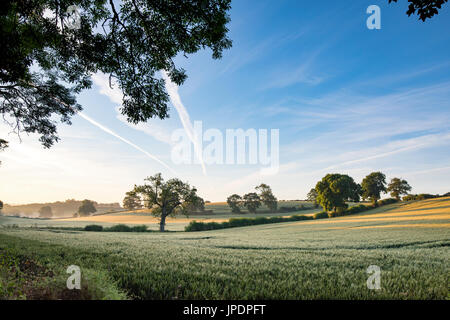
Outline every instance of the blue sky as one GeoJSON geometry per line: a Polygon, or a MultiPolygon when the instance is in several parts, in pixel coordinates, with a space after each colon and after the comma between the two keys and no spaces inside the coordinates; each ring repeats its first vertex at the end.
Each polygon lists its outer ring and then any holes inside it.
{"type": "Polygon", "coordinates": [[[386,1],[232,1],[230,36],[234,46],[225,52],[221,60],[213,60],[209,49],[186,58],[179,56],[175,62],[186,69],[189,79],[170,96],[178,95],[189,117],[189,122],[202,121],[204,129],[215,128],[225,133],[225,129],[279,129],[280,153],[280,169],[276,174],[262,175],[260,165],[206,165],[206,175],[200,164],[176,165],[171,160],[171,133],[183,125],[176,106],[171,106],[170,119],[156,120],[137,126],[127,124],[117,111],[121,100],[120,91],[108,89],[105,77],[100,74],[95,75],[93,88],[79,95],[79,101],[84,107],[83,116],[74,117],[72,126],[60,125],[61,141],[49,150],[43,149],[34,135],[22,136],[21,144],[4,123],[0,124],[0,133],[11,141],[11,147],[0,155],[2,179],[14,182],[0,185],[1,199],[8,204],[88,198],[103,202],[118,202],[133,185],[141,183],[145,177],[160,172],[167,178],[176,176],[195,185],[206,200],[223,201],[232,193],[246,193],[262,182],[268,183],[279,199],[303,199],[311,187],[327,173],[336,172],[349,174],[358,182],[371,171],[383,171],[389,178],[402,177],[409,181],[415,193],[444,193],[450,191],[450,8],[446,6],[438,15],[424,23],[406,15],[407,1],[388,5],[386,1]],[[371,30],[366,28],[366,8],[373,3],[381,7],[381,30],[371,30]],[[151,158],[149,154],[156,157],[172,170],[151,158]]]}

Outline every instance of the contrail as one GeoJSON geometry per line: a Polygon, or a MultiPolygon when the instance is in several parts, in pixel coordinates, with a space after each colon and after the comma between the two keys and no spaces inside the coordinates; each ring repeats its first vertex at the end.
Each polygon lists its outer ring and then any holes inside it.
{"type": "Polygon", "coordinates": [[[168,91],[172,105],[176,108],[184,129],[194,146],[195,152],[201,164],[204,175],[207,175],[205,165],[203,160],[202,151],[199,147],[191,121],[188,113],[182,102],[180,97],[178,93],[178,86],[174,83],[171,80],[164,69],[161,73],[165,81],[166,90],[168,91]]]}
{"type": "Polygon", "coordinates": [[[155,156],[149,153],[135,144],[124,138],[120,136],[113,131],[94,120],[88,116],[81,112],[77,112],[77,114],[92,124],[109,134],[126,143],[139,151],[143,153],[152,159],[156,161],[168,169],[175,175],[177,175],[177,173],[165,163],[159,159],[155,156]]]}
{"type": "MultiPolygon", "coordinates": [[[[152,159],[156,161],[168,169],[169,169],[176,177],[177,173],[165,163],[159,159],[155,156],[149,153],[143,149],[126,139],[120,136],[113,131],[94,120],[80,111],[75,111],[71,106],[66,103],[55,97],[53,97],[54,100],[63,105],[71,109],[87,121],[113,136],[122,141],[133,147],[139,151],[143,153],[152,159]]],[[[35,86],[32,82],[31,85],[35,86]]]]}

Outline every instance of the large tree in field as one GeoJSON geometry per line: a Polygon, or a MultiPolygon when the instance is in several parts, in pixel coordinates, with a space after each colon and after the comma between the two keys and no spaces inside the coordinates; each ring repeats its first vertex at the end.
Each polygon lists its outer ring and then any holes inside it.
{"type": "Polygon", "coordinates": [[[202,200],[197,194],[197,189],[178,179],[171,179],[167,181],[164,181],[160,173],[159,173],[145,179],[148,183],[139,186],[135,186],[133,192],[141,196],[146,207],[151,210],[153,215],[160,218],[160,231],[164,233],[165,227],[165,222],[167,217],[181,213],[186,214],[199,206],[202,200]]]}
{"type": "Polygon", "coordinates": [[[83,200],[81,205],[78,210],[78,214],[81,216],[88,216],[91,214],[96,212],[97,210],[93,201],[86,199],[84,200],[83,200]]]}
{"type": "Polygon", "coordinates": [[[233,213],[239,213],[241,212],[240,209],[243,205],[242,197],[241,196],[237,194],[233,194],[227,198],[227,203],[233,213]]]}
{"type": "Polygon", "coordinates": [[[346,201],[352,201],[359,202],[359,186],[350,176],[341,174],[328,174],[317,183],[315,189],[318,193],[317,198],[317,202],[327,211],[333,211],[335,212],[339,209],[343,209],[347,208],[346,201]]]}
{"type": "Polygon", "coordinates": [[[133,191],[128,191],[130,192],[126,192],[126,194],[123,200],[123,206],[125,209],[132,210],[141,209],[142,207],[142,201],[140,197],[133,191]]]}
{"type": "Polygon", "coordinates": [[[42,218],[51,218],[53,216],[52,209],[50,206],[45,206],[41,208],[40,208],[39,212],[39,216],[42,218]]]}
{"type": "Polygon", "coordinates": [[[3,208],[3,203],[0,199],[0,213],[1,215],[1,211],[3,208]]]}
{"type": "Polygon", "coordinates": [[[362,197],[365,199],[370,199],[376,207],[378,201],[381,197],[381,193],[386,193],[386,177],[383,173],[379,172],[373,172],[365,177],[361,183],[362,191],[362,197]]]}
{"type": "Polygon", "coordinates": [[[230,5],[230,0],[98,0],[2,0],[0,10],[0,113],[17,133],[23,132],[40,134],[40,140],[45,147],[50,147],[58,138],[56,126],[58,117],[62,123],[70,124],[71,117],[83,108],[77,103],[76,94],[92,86],[91,75],[97,72],[102,72],[109,76],[110,84],[116,83],[124,95],[120,112],[132,123],[144,122],[155,117],[163,119],[168,117],[168,94],[165,88],[164,72],[176,85],[181,85],[187,77],[184,69],[175,67],[174,58],[194,53],[204,48],[210,48],[214,59],[221,58],[223,50],[231,47],[231,40],[227,37],[230,5]]]}
{"type": "Polygon", "coordinates": [[[263,183],[261,184],[255,188],[259,193],[260,194],[258,194],[262,203],[268,207],[271,212],[276,212],[278,203],[277,199],[273,194],[271,188],[266,184],[263,183]]]}
{"type": "Polygon", "coordinates": [[[256,211],[261,205],[261,200],[257,193],[248,193],[243,196],[243,206],[245,206],[250,213],[256,213],[256,211]]]}
{"type": "MultiPolygon", "coordinates": [[[[425,21],[428,17],[428,19],[438,14],[438,9],[441,9],[444,3],[448,2],[448,0],[408,0],[409,4],[407,12],[408,16],[413,15],[417,12],[417,14],[422,21],[425,21]]],[[[397,0],[388,0],[390,4],[392,2],[397,2],[397,0]]]]}
{"type": "Polygon", "coordinates": [[[399,178],[392,178],[387,188],[387,192],[390,192],[391,197],[396,198],[394,199],[400,200],[402,194],[406,195],[410,192],[412,188],[411,187],[406,180],[399,178]]]}

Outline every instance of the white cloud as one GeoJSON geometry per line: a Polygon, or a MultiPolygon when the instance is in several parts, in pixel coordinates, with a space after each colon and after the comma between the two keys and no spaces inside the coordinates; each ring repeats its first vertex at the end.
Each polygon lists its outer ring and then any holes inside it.
{"type": "Polygon", "coordinates": [[[203,137],[196,137],[196,135],[188,113],[185,107],[182,102],[178,92],[178,86],[174,83],[170,79],[165,71],[162,71],[161,73],[165,81],[166,89],[170,97],[171,102],[177,111],[185,131],[194,146],[195,152],[199,160],[203,170],[203,174],[206,175],[206,168],[203,159],[202,150],[197,142],[203,137]]]}
{"type": "Polygon", "coordinates": [[[136,130],[143,132],[148,135],[161,142],[171,145],[172,143],[171,139],[171,135],[168,130],[164,127],[157,125],[156,122],[151,119],[145,123],[134,124],[127,121],[126,117],[121,114],[119,110],[122,104],[123,99],[123,95],[116,82],[112,81],[112,88],[111,89],[108,76],[102,73],[97,73],[92,76],[93,81],[99,88],[99,92],[104,95],[108,97],[113,103],[117,104],[116,110],[117,114],[117,119],[129,127],[136,130]]]}
{"type": "Polygon", "coordinates": [[[141,152],[150,158],[156,161],[172,172],[172,173],[176,175],[176,172],[164,162],[157,157],[152,154],[151,154],[135,144],[128,140],[122,137],[110,129],[99,123],[81,112],[78,112],[77,114],[92,124],[109,134],[113,136],[131,146],[137,150],[141,152]]]}

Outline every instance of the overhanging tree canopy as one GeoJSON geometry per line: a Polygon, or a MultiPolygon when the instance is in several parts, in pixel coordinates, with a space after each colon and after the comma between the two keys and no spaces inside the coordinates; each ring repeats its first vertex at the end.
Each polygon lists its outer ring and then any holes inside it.
{"type": "Polygon", "coordinates": [[[178,55],[192,54],[203,48],[210,48],[214,59],[220,58],[223,50],[231,47],[231,40],[227,38],[229,17],[227,13],[230,8],[230,0],[122,0],[120,4],[112,0],[3,0],[0,9],[0,105],[0,115],[6,116],[16,132],[38,133],[43,146],[49,147],[58,139],[55,117],[59,117],[60,121],[70,124],[71,116],[81,109],[74,95],[92,86],[91,75],[99,71],[109,75],[111,81],[116,81],[123,94],[122,114],[132,123],[143,122],[153,117],[168,118],[168,104],[169,98],[159,71],[164,70],[173,82],[179,85],[186,80],[185,70],[175,67],[174,58],[178,55]],[[80,15],[79,25],[73,29],[65,23],[70,14],[69,6],[76,6],[80,15]]]}
{"type": "MultiPolygon", "coordinates": [[[[413,15],[417,12],[417,14],[422,21],[425,21],[428,17],[428,19],[438,14],[438,9],[440,10],[444,3],[448,2],[448,0],[408,0],[409,4],[407,12],[408,16],[413,15]]],[[[399,0],[389,0],[389,3],[393,2],[397,2],[399,0]]]]}

